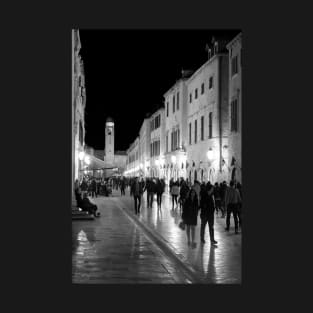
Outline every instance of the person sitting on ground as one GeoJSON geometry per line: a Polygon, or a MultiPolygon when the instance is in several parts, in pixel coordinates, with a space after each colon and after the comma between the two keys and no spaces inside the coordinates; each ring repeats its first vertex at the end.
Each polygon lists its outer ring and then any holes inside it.
{"type": "Polygon", "coordinates": [[[77,203],[78,207],[82,209],[82,211],[88,212],[90,214],[95,216],[96,217],[100,216],[100,214],[101,213],[97,212],[98,209],[96,205],[91,202],[87,196],[87,193],[84,193],[83,198],[83,200],[79,195],[77,199],[77,203]]]}

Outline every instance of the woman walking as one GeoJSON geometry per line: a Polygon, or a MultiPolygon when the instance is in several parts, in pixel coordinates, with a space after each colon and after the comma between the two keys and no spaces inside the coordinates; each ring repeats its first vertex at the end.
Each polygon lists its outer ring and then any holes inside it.
{"type": "Polygon", "coordinates": [[[192,249],[196,247],[195,238],[195,227],[197,224],[197,220],[199,208],[198,199],[197,195],[194,189],[191,189],[187,198],[183,206],[182,219],[186,226],[186,231],[188,243],[188,247],[189,246],[191,245],[192,249]]]}
{"type": "Polygon", "coordinates": [[[176,209],[178,205],[178,201],[179,189],[178,182],[174,182],[171,188],[172,202],[172,210],[174,210],[174,201],[176,204],[176,209]]]}

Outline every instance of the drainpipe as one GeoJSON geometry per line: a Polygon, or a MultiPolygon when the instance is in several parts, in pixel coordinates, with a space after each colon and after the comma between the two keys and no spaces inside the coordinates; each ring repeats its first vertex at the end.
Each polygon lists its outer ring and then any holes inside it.
{"type": "Polygon", "coordinates": [[[219,118],[219,150],[220,154],[219,159],[219,168],[220,174],[222,171],[222,99],[222,56],[218,56],[218,98],[219,118]]]}

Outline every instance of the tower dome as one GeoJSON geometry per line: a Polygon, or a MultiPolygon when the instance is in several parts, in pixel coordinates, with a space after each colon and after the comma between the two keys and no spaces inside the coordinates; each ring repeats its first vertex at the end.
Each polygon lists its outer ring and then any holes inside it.
{"type": "Polygon", "coordinates": [[[114,123],[114,122],[113,118],[109,117],[107,117],[106,122],[106,123],[111,122],[109,123],[114,123]]]}

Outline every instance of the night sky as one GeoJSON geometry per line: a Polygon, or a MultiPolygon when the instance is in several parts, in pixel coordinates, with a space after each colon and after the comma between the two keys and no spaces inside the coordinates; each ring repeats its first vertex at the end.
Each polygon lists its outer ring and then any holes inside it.
{"type": "Polygon", "coordinates": [[[115,150],[126,150],[135,139],[139,133],[143,120],[147,113],[152,113],[163,105],[163,95],[181,76],[181,69],[186,69],[196,70],[209,59],[205,50],[206,44],[211,42],[212,36],[232,39],[238,34],[240,30],[131,30],[84,30],[80,29],[80,37],[82,47],[80,53],[84,62],[85,72],[86,98],[85,124],[86,132],[85,143],[95,149],[104,149],[105,137],[105,120],[109,116],[115,120],[115,150]]]}

